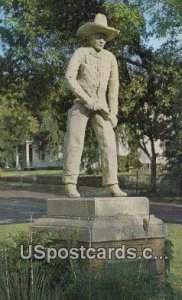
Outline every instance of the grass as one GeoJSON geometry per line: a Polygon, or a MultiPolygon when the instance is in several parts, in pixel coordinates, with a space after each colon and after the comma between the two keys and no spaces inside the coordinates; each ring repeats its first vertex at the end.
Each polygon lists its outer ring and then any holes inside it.
{"type": "Polygon", "coordinates": [[[170,224],[168,226],[168,230],[170,234],[169,239],[173,242],[174,246],[173,258],[171,266],[170,279],[174,288],[177,292],[178,295],[179,293],[179,298],[176,299],[182,299],[182,258],[181,254],[182,244],[182,225],[170,224]]]}
{"type": "Polygon", "coordinates": [[[28,232],[29,228],[29,224],[25,223],[21,223],[23,224],[18,224],[2,225],[0,227],[0,242],[3,241],[8,240],[6,239],[11,238],[11,235],[17,234],[19,232],[28,232]]]}
{"type": "Polygon", "coordinates": [[[56,170],[40,170],[36,169],[38,170],[7,170],[5,171],[1,170],[0,173],[0,177],[11,177],[9,176],[15,177],[22,176],[22,177],[26,176],[41,175],[60,175],[62,172],[62,170],[58,169],[60,170],[54,169],[56,170]]]}
{"type": "MultiPolygon", "coordinates": [[[[59,169],[49,169],[23,170],[12,169],[6,170],[0,170],[0,177],[23,177],[27,176],[44,175],[60,175],[62,174],[62,170],[61,168],[59,169]]],[[[121,176],[132,176],[136,177],[136,170],[129,172],[119,172],[118,175],[121,176]]],[[[90,176],[90,177],[94,176],[97,177],[102,175],[101,173],[97,174],[93,173],[94,174],[85,174],[85,172],[83,170],[79,173],[82,175],[90,176]]],[[[141,176],[143,181],[143,176],[148,178],[149,174],[149,172],[143,171],[141,172],[140,173],[140,178],[141,176]]],[[[140,179],[141,181],[141,178],[140,179]]]]}
{"type": "MultiPolygon", "coordinates": [[[[57,168],[53,169],[39,169],[33,170],[35,169],[29,170],[20,170],[14,169],[0,170],[0,176],[23,176],[38,175],[36,174],[43,175],[60,175],[62,172],[61,168],[57,168]]],[[[134,170],[130,172],[119,172],[118,175],[125,175],[132,176],[136,176],[136,170],[134,170]]],[[[145,176],[149,176],[149,171],[142,171],[138,174],[141,176],[143,175],[145,176]]],[[[87,176],[101,176],[101,175],[100,171],[99,174],[87,174],[87,176]]],[[[83,169],[81,172],[82,175],[83,171],[83,169]]]]}

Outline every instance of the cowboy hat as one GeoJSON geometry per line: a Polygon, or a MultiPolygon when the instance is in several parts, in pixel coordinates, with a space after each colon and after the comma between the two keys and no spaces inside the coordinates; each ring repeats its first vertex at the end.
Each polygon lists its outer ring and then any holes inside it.
{"type": "Polygon", "coordinates": [[[100,13],[98,14],[97,14],[94,20],[94,22],[88,22],[79,27],[78,32],[77,30],[77,35],[83,38],[86,38],[91,35],[95,33],[102,33],[106,35],[106,39],[107,41],[111,41],[113,39],[118,35],[120,31],[112,27],[109,27],[107,24],[107,19],[105,15],[100,13]]]}

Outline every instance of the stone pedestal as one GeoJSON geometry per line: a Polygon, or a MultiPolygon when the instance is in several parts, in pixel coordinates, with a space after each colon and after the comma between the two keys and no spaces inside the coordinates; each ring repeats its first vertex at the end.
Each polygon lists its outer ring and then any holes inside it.
{"type": "MultiPolygon", "coordinates": [[[[164,257],[164,243],[167,232],[166,227],[163,221],[149,214],[149,200],[144,197],[118,197],[112,198],[108,197],[86,198],[69,198],[64,197],[60,198],[47,199],[47,216],[37,220],[32,224],[32,229],[59,232],[62,241],[66,241],[75,235],[75,237],[79,244],[88,247],[93,247],[97,249],[103,246],[108,252],[111,247],[125,249],[126,253],[128,248],[132,248],[136,249],[136,260],[140,261],[144,261],[147,269],[156,271],[161,277],[164,273],[165,260],[164,257]],[[142,256],[146,248],[152,248],[152,254],[146,251],[147,258],[151,255],[151,259],[146,259],[142,256]]],[[[109,264],[114,261],[119,261],[114,252],[110,261],[98,261],[98,263],[105,263],[109,264]]],[[[120,261],[132,263],[133,260],[121,259],[120,261]]]]}

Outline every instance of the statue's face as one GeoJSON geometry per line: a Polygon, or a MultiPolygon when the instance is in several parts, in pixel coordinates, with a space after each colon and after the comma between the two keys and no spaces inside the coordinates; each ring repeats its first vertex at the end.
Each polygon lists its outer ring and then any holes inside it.
{"type": "Polygon", "coordinates": [[[91,45],[94,49],[95,48],[96,51],[101,51],[104,47],[106,43],[106,35],[105,35],[101,33],[96,33],[92,35],[91,35],[90,39],[91,45]]]}

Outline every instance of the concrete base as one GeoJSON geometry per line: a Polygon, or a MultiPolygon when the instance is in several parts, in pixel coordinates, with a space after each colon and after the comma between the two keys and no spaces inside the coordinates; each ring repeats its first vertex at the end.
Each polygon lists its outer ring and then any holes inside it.
{"type": "MultiPolygon", "coordinates": [[[[48,215],[45,217],[37,220],[32,224],[31,228],[37,230],[48,230],[59,234],[59,238],[63,243],[75,237],[78,244],[96,248],[103,247],[108,250],[111,247],[134,247],[136,250],[137,257],[139,260],[143,257],[142,252],[144,248],[152,248],[152,260],[158,274],[164,274],[164,268],[165,262],[163,258],[164,254],[164,242],[167,235],[166,225],[159,219],[154,216],[149,214],[149,200],[144,197],[118,197],[112,198],[108,197],[98,198],[62,198],[47,199],[47,207],[48,215]]],[[[112,261],[116,260],[116,257],[112,257],[112,261]]],[[[103,260],[96,263],[103,263],[103,260]]]]}
{"type": "Polygon", "coordinates": [[[116,241],[121,240],[144,239],[165,237],[167,233],[166,228],[162,220],[158,219],[153,215],[149,215],[149,202],[147,198],[143,197],[121,197],[111,198],[106,198],[56,198],[47,200],[47,205],[48,215],[47,217],[36,220],[32,227],[41,229],[58,230],[63,240],[68,239],[70,234],[77,233],[77,240],[85,242],[93,242],[116,241]]]}

